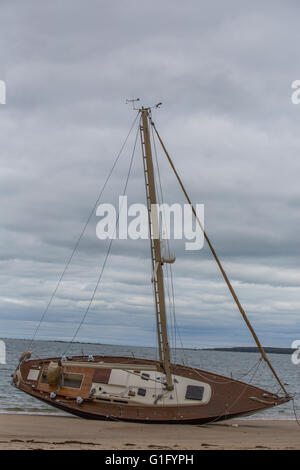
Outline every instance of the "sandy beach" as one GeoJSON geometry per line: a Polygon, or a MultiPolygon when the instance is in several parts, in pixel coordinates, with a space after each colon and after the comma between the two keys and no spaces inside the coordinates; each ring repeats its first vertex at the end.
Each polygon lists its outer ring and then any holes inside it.
{"type": "Polygon", "coordinates": [[[0,449],[53,449],[62,450],[77,449],[110,450],[123,449],[132,450],[136,449],[151,450],[182,450],[195,450],[204,449],[208,450],[237,449],[300,449],[300,428],[295,421],[253,420],[235,420],[207,425],[160,425],[102,421],[89,421],[74,417],[12,414],[1,414],[0,419],[0,449]]]}

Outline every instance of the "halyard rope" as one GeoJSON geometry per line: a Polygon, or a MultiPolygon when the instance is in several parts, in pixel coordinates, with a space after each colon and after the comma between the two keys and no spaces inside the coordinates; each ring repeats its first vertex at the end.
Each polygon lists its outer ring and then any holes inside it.
{"type": "MultiPolygon", "coordinates": [[[[121,206],[117,217],[113,236],[110,240],[109,246],[98,278],[90,300],[88,305],[82,318],[73,336],[66,349],[65,354],[66,354],[77,335],[89,311],[92,304],[98,288],[101,281],[104,270],[109,257],[113,242],[115,233],[117,228],[120,215],[121,210],[122,212],[122,208],[121,206]]],[[[128,171],[124,188],[123,196],[125,196],[131,172],[137,141],[139,131],[138,127],[137,131],[134,144],[128,171]]]]}
{"type": "Polygon", "coordinates": [[[131,133],[134,127],[138,117],[140,113],[137,113],[127,135],[113,164],[105,182],[89,215],[86,221],[68,260],[61,274],[54,290],[47,304],[45,309],[42,314],[38,324],[35,330],[29,345],[29,349],[30,349],[35,338],[45,317],[54,298],[58,289],[67,270],[80,243],[81,240],[92,217],[98,205],[105,188],[110,178],[121,155],[131,133]]]}

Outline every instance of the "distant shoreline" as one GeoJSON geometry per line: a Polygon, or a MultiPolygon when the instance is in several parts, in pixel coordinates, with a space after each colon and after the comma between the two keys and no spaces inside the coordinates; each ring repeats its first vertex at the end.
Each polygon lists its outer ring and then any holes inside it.
{"type": "MultiPolygon", "coordinates": [[[[240,346],[234,347],[226,347],[204,348],[198,348],[188,347],[182,348],[176,347],[177,350],[181,349],[189,351],[208,351],[231,352],[244,352],[259,353],[259,349],[256,347],[246,346],[244,347],[240,346]]],[[[292,354],[297,349],[289,348],[277,347],[273,347],[265,346],[264,351],[269,354],[292,354]]],[[[142,347],[137,345],[122,345],[102,343],[90,342],[79,341],[75,341],[71,344],[82,344],[91,345],[106,346],[129,347],[142,347]]],[[[47,340],[36,339],[35,342],[45,342],[66,343],[70,343],[70,341],[64,340],[47,340]]],[[[12,338],[2,337],[1,340],[8,340],[31,341],[27,338],[12,338]]],[[[148,348],[153,349],[155,346],[141,346],[144,348],[148,348]]]]}
{"type": "MultiPolygon", "coordinates": [[[[258,353],[260,352],[258,348],[256,347],[233,347],[229,348],[205,348],[201,350],[210,351],[214,351],[233,352],[243,352],[258,353]]],[[[268,347],[264,347],[264,351],[269,354],[275,353],[278,354],[291,354],[297,349],[289,348],[268,347]]]]}

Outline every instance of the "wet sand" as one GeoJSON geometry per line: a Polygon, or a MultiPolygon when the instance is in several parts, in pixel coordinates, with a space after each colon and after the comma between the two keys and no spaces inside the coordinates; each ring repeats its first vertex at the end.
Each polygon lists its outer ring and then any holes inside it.
{"type": "Polygon", "coordinates": [[[255,420],[233,420],[207,425],[160,425],[102,421],[90,421],[74,417],[1,414],[0,419],[0,449],[92,449],[113,450],[122,449],[133,450],[137,449],[152,450],[165,450],[234,449],[300,449],[300,428],[295,421],[255,420]]]}

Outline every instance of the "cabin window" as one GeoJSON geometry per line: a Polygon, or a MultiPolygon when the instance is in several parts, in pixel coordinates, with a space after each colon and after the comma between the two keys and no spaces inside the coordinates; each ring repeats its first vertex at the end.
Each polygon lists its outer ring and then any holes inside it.
{"type": "Polygon", "coordinates": [[[200,402],[203,398],[204,391],[204,387],[200,386],[188,385],[186,391],[186,393],[185,398],[187,399],[196,400],[200,400],[200,402]]]}
{"type": "Polygon", "coordinates": [[[149,380],[150,378],[150,374],[146,373],[143,373],[142,371],[141,375],[141,379],[145,380],[149,380]]]}
{"type": "MultiPolygon", "coordinates": [[[[80,389],[82,384],[83,378],[83,374],[71,373],[64,373],[62,377],[62,381],[61,385],[68,388],[76,388],[80,389]]],[[[40,381],[40,383],[44,383],[46,384],[48,383],[47,376],[47,369],[43,370],[40,381]]]]}
{"type": "Polygon", "coordinates": [[[39,369],[30,369],[29,374],[28,372],[27,380],[31,380],[34,381],[38,380],[39,375],[40,371],[39,369]]]}
{"type": "Polygon", "coordinates": [[[64,387],[73,388],[80,388],[82,383],[83,378],[83,374],[71,373],[64,373],[63,376],[63,380],[62,384],[64,387]]]}

